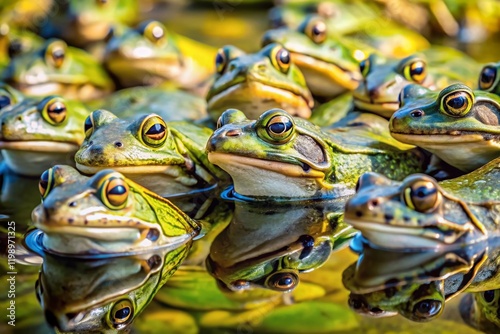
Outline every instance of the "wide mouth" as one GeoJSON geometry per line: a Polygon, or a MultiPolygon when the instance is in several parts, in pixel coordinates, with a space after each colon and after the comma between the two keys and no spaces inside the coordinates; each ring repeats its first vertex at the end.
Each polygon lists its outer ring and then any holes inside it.
{"type": "Polygon", "coordinates": [[[170,175],[174,176],[178,176],[179,165],[154,165],[132,166],[114,166],[110,165],[106,166],[90,166],[82,164],[77,162],[76,166],[78,170],[85,174],[95,174],[101,170],[110,169],[110,168],[120,173],[127,174],[152,174],[154,173],[170,175]]]}
{"type": "Polygon", "coordinates": [[[431,133],[421,134],[398,132],[391,129],[391,134],[396,140],[413,139],[410,141],[424,144],[426,143],[434,145],[435,144],[444,144],[445,146],[452,145],[456,145],[456,143],[469,143],[484,142],[485,138],[481,135],[467,130],[454,130],[448,133],[444,134],[433,134],[431,133]]]}
{"type": "Polygon", "coordinates": [[[77,152],[79,145],[71,143],[64,142],[48,141],[0,141],[0,149],[13,150],[32,152],[66,153],[77,152]]]}

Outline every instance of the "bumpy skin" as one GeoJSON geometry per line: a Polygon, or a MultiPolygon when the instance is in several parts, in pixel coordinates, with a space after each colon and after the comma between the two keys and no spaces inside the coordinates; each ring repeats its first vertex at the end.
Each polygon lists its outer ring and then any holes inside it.
{"type": "Polygon", "coordinates": [[[75,159],[78,170],[88,174],[93,174],[103,169],[112,168],[125,174],[144,186],[163,195],[169,195],[190,192],[209,187],[221,180],[226,181],[230,178],[220,169],[209,162],[204,147],[213,130],[184,122],[173,122],[165,123],[160,116],[153,114],[141,114],[131,119],[120,119],[110,112],[105,110],[97,110],[92,113],[85,122],[86,132],[86,137],[80,149],[76,154],[75,159]]]}
{"type": "Polygon", "coordinates": [[[71,166],[58,165],[42,173],[39,186],[43,202],[33,210],[32,217],[34,224],[45,233],[43,242],[45,247],[57,253],[70,254],[120,253],[152,249],[161,245],[178,246],[188,241],[199,232],[199,225],[166,199],[129,180],[119,173],[112,170],[104,170],[91,177],[82,176],[71,166]]]}
{"type": "Polygon", "coordinates": [[[470,85],[476,84],[479,66],[475,61],[459,51],[450,48],[440,47],[433,47],[420,53],[412,55],[402,59],[386,58],[376,54],[372,55],[360,63],[360,68],[364,78],[360,85],[354,92],[354,104],[356,109],[372,112],[389,119],[399,106],[398,98],[402,89],[413,82],[433,90],[442,89],[453,83],[460,82],[470,85]]]}
{"type": "Polygon", "coordinates": [[[218,128],[207,142],[207,148],[209,160],[223,169],[232,176],[236,193],[249,196],[290,197],[316,197],[329,193],[334,196],[340,196],[352,194],[358,177],[365,171],[380,171],[399,179],[422,170],[423,161],[409,146],[401,145],[390,137],[387,129],[371,128],[369,124],[357,123],[351,126],[324,131],[306,120],[295,118],[283,110],[277,109],[268,110],[255,121],[247,119],[241,111],[232,109],[225,112],[218,121],[218,128]]]}
{"type": "Polygon", "coordinates": [[[345,219],[363,234],[371,242],[379,247],[393,249],[438,249],[445,246],[460,247],[465,243],[485,240],[489,234],[496,234],[500,225],[500,160],[497,159],[469,174],[451,180],[443,181],[438,184],[433,178],[420,174],[410,176],[402,182],[392,181],[378,174],[368,173],[359,178],[357,194],[346,203],[345,219]]]}
{"type": "Polygon", "coordinates": [[[49,96],[44,98],[26,98],[20,102],[2,109],[0,116],[1,131],[0,136],[0,145],[7,165],[13,170],[23,175],[38,176],[46,169],[58,163],[72,164],[73,157],[79,146],[83,142],[84,136],[82,124],[89,112],[86,106],[80,102],[68,100],[58,96],[49,96]]]}
{"type": "Polygon", "coordinates": [[[344,44],[340,38],[328,34],[326,22],[319,17],[314,16],[307,19],[299,25],[297,29],[283,28],[267,31],[262,39],[262,44],[278,43],[282,45],[290,52],[293,62],[297,65],[304,75],[307,84],[313,95],[326,98],[332,98],[346,91],[354,90],[358,86],[359,82],[362,78],[359,68],[358,62],[353,55],[353,51],[344,44]]]}
{"type": "Polygon", "coordinates": [[[241,50],[232,46],[227,46],[219,50],[216,60],[216,66],[217,72],[215,80],[207,95],[208,111],[214,122],[227,108],[236,108],[241,110],[251,119],[256,119],[265,110],[272,108],[282,108],[294,115],[306,118],[310,117],[314,101],[305,81],[303,74],[293,62],[288,51],[281,46],[273,43],[266,46],[255,54],[246,54],[241,50]]]}
{"type": "Polygon", "coordinates": [[[488,334],[494,334],[499,332],[500,328],[500,290],[496,289],[497,290],[489,290],[465,295],[460,302],[460,313],[465,322],[471,326],[488,334]]]}
{"type": "Polygon", "coordinates": [[[19,55],[12,60],[2,74],[0,78],[27,95],[36,96],[43,96],[51,94],[59,94],[67,98],[72,98],[80,100],[89,100],[102,97],[114,89],[113,82],[98,62],[89,54],[79,49],[67,46],[63,40],[52,39],[45,42],[41,47],[29,52],[19,55]]]}
{"type": "Polygon", "coordinates": [[[455,84],[445,88],[440,92],[433,92],[414,85],[407,86],[401,93],[401,107],[392,117],[390,121],[390,134],[399,141],[421,147],[431,152],[449,164],[465,172],[470,172],[496,158],[500,156],[500,97],[491,93],[480,91],[474,91],[462,84],[455,84]]]}

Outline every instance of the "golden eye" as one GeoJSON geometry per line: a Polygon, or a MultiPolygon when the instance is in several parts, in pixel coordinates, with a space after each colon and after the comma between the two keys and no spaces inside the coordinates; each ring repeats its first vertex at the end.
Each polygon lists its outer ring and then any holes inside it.
{"type": "Polygon", "coordinates": [[[67,117],[67,110],[66,105],[63,99],[59,97],[51,97],[44,99],[41,103],[41,112],[42,116],[49,124],[54,125],[58,125],[62,124],[67,117]]]}
{"type": "Polygon", "coordinates": [[[152,114],[144,119],[141,125],[141,137],[144,143],[150,146],[154,147],[158,147],[162,145],[165,141],[167,137],[167,126],[163,119],[159,115],[152,114]]]}
{"type": "Polygon", "coordinates": [[[225,53],[223,48],[222,48],[218,50],[215,60],[215,64],[217,73],[222,74],[226,67],[227,62],[228,60],[225,53]]]}
{"type": "Polygon", "coordinates": [[[317,19],[312,19],[314,20],[310,20],[306,27],[305,26],[304,32],[314,43],[319,44],[323,43],[326,40],[327,36],[327,28],[326,24],[323,20],[317,19]]]}
{"type": "Polygon", "coordinates": [[[103,203],[111,209],[116,210],[123,209],[126,205],[128,197],[129,192],[129,188],[126,182],[121,175],[113,173],[114,174],[108,174],[106,179],[102,183],[100,191],[101,199],[103,203]]]}
{"type": "Polygon", "coordinates": [[[425,62],[421,60],[417,60],[405,66],[405,67],[403,71],[404,72],[404,76],[407,80],[412,81],[413,81],[420,84],[421,83],[426,79],[427,75],[427,70],[426,68],[427,66],[425,62]]]}
{"type": "Polygon", "coordinates": [[[370,68],[371,63],[369,58],[367,58],[363,60],[359,63],[359,69],[364,78],[365,77],[369,74],[370,68]]]}
{"type": "Polygon", "coordinates": [[[438,300],[428,299],[417,302],[413,308],[413,315],[416,319],[423,320],[428,320],[432,318],[441,313],[442,309],[442,302],[438,300]]]}
{"type": "Polygon", "coordinates": [[[266,281],[266,286],[270,289],[283,292],[290,291],[296,287],[299,282],[299,278],[297,274],[292,272],[278,272],[270,275],[266,281]]]}
{"type": "Polygon", "coordinates": [[[130,323],[133,318],[134,309],[132,303],[128,300],[122,300],[114,304],[110,314],[111,321],[114,327],[118,329],[122,328],[129,323],[130,323]]]}
{"type": "Polygon", "coordinates": [[[497,71],[496,67],[490,66],[485,66],[482,70],[480,75],[479,78],[479,89],[483,90],[487,90],[493,87],[497,77],[497,71]]]}
{"type": "Polygon", "coordinates": [[[49,44],[46,50],[46,54],[45,56],[48,63],[53,65],[55,68],[59,68],[63,66],[64,63],[67,46],[65,42],[58,40],[49,44]]]}
{"type": "Polygon", "coordinates": [[[90,138],[93,132],[94,128],[93,112],[85,119],[84,123],[84,127],[85,137],[86,139],[90,138]]]}
{"type": "Polygon", "coordinates": [[[410,185],[404,189],[403,194],[403,199],[407,206],[412,209],[422,213],[428,213],[434,211],[442,201],[442,196],[435,184],[433,182],[426,180],[418,180],[410,185]]]}
{"type": "Polygon", "coordinates": [[[470,93],[466,91],[460,91],[456,92],[452,92],[446,95],[442,98],[441,107],[442,111],[443,111],[448,115],[452,117],[463,117],[472,109],[474,97],[470,93]]]}
{"type": "Polygon", "coordinates": [[[284,115],[277,115],[272,117],[267,124],[266,129],[269,136],[274,140],[278,142],[282,143],[286,141],[290,138],[293,133],[294,128],[294,124],[292,120],[288,117],[284,115]]]}
{"type": "Polygon", "coordinates": [[[51,168],[47,170],[46,170],[41,174],[38,186],[42,198],[45,198],[53,187],[54,180],[53,173],[53,169],[51,168]]]}
{"type": "Polygon", "coordinates": [[[166,29],[164,25],[159,22],[155,21],[152,21],[145,26],[143,34],[145,37],[153,43],[158,44],[162,44],[166,43],[167,39],[165,38],[166,34],[166,29]]]}
{"type": "Polygon", "coordinates": [[[277,69],[286,74],[288,71],[291,65],[291,59],[289,51],[280,46],[276,46],[271,52],[271,61],[272,63],[277,69]]]}

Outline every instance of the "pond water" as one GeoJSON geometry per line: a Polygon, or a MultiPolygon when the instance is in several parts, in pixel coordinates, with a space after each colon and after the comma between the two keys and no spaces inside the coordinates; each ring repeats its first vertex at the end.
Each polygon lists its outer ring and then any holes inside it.
{"type": "MultiPolygon", "coordinates": [[[[500,280],[497,275],[500,251],[500,240],[492,238],[461,247],[428,252],[391,252],[369,247],[363,239],[349,226],[340,220],[347,197],[285,202],[249,201],[228,189],[221,198],[218,193],[174,198],[173,202],[192,216],[213,223],[212,229],[198,239],[184,243],[178,248],[158,248],[118,257],[91,255],[86,258],[68,258],[43,249],[42,236],[35,229],[24,242],[23,235],[32,227],[32,211],[40,202],[39,178],[17,175],[2,165],[0,202],[1,240],[3,258],[0,295],[1,333],[53,333],[56,324],[62,332],[91,333],[113,333],[119,331],[135,333],[320,333],[482,333],[471,325],[479,315],[496,317],[496,326],[500,326],[500,280]],[[14,244],[17,251],[15,264],[7,258],[14,244]],[[14,319],[15,326],[7,324],[14,319]]],[[[248,52],[259,50],[261,35],[268,29],[267,5],[247,6],[240,1],[215,1],[189,7],[181,4],[161,6],[145,16],[161,20],[173,31],[216,47],[232,44],[248,52]]],[[[500,47],[498,36],[473,44],[461,44],[452,39],[437,36],[434,42],[461,48],[480,62],[497,61],[500,47]]],[[[500,330],[493,324],[486,332],[494,333],[500,330]]]]}

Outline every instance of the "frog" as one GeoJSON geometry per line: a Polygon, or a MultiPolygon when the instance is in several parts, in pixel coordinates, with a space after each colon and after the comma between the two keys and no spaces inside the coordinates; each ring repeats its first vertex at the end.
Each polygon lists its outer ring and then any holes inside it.
{"type": "Polygon", "coordinates": [[[94,174],[104,169],[111,168],[123,173],[128,177],[149,189],[163,196],[168,196],[192,193],[215,186],[219,182],[223,184],[229,181],[229,176],[219,168],[213,165],[208,160],[203,147],[213,131],[208,128],[181,121],[166,123],[161,116],[154,114],[141,114],[131,119],[119,118],[109,111],[100,109],[91,113],[84,122],[85,132],[85,138],[75,157],[76,167],[85,174],[94,174]]]}
{"type": "Polygon", "coordinates": [[[102,67],[91,55],[80,49],[68,46],[64,41],[57,39],[48,39],[41,47],[15,57],[4,70],[1,75],[1,79],[27,95],[32,96],[44,96],[54,94],[62,95],[66,98],[86,101],[102,97],[114,90],[114,83],[102,67]]]}
{"type": "Polygon", "coordinates": [[[25,95],[23,94],[18,90],[7,84],[3,82],[0,82],[0,114],[5,108],[5,111],[9,107],[16,104],[21,102],[25,97],[25,95]]]}
{"type": "Polygon", "coordinates": [[[390,131],[392,136],[399,141],[418,146],[432,153],[443,161],[465,173],[471,172],[492,160],[500,156],[500,145],[497,139],[500,134],[500,97],[492,93],[472,89],[466,85],[457,83],[449,86],[438,92],[430,91],[420,87],[408,86],[401,93],[401,107],[390,119],[390,131]]]}
{"type": "Polygon", "coordinates": [[[85,134],[81,125],[90,112],[86,106],[81,102],[67,99],[57,95],[51,95],[43,97],[25,98],[18,103],[4,108],[0,111],[0,148],[6,164],[10,169],[22,175],[37,177],[48,168],[58,163],[74,164],[73,158],[84,138],[85,134]]]}
{"type": "Polygon", "coordinates": [[[290,199],[331,197],[335,198],[354,194],[354,189],[357,179],[364,171],[377,170],[398,178],[403,178],[422,169],[425,162],[421,155],[411,146],[401,145],[390,137],[388,129],[370,128],[370,125],[360,122],[350,126],[322,130],[319,126],[313,124],[299,117],[295,117],[281,109],[271,109],[266,111],[256,120],[249,120],[241,110],[231,109],[223,113],[218,121],[218,127],[208,141],[206,147],[209,161],[225,170],[232,177],[235,193],[252,198],[290,199]]]}
{"type": "Polygon", "coordinates": [[[42,243],[45,249],[53,253],[69,256],[92,254],[124,254],[150,250],[159,247],[179,247],[199,234],[201,228],[199,223],[189,217],[170,201],[128,179],[120,173],[110,169],[105,169],[90,177],[82,175],[73,167],[65,165],[56,165],[41,174],[39,184],[39,190],[43,200],[32,212],[32,219],[35,226],[43,232],[42,243]]]}
{"type": "Polygon", "coordinates": [[[292,60],[303,73],[308,87],[313,95],[325,99],[331,99],[345,92],[355,90],[363,78],[359,70],[359,62],[354,56],[354,51],[350,48],[337,36],[333,36],[328,32],[329,28],[325,20],[318,16],[309,16],[296,29],[282,28],[267,31],[262,38],[262,45],[267,45],[273,43],[279,43],[289,51],[292,60]]]}
{"type": "Polygon", "coordinates": [[[421,85],[433,90],[440,90],[454,83],[462,83],[472,85],[477,79],[479,64],[461,52],[452,48],[433,46],[433,47],[418,53],[413,54],[403,58],[389,58],[375,53],[360,62],[359,67],[364,78],[353,94],[354,109],[375,113],[389,119],[399,107],[399,96],[402,89],[407,85],[412,83],[421,85]]]}
{"type": "Polygon", "coordinates": [[[313,271],[322,266],[332,254],[345,246],[356,231],[342,221],[341,216],[346,198],[315,202],[303,201],[278,203],[270,207],[266,201],[250,201],[225,195],[226,198],[235,200],[235,209],[232,222],[220,233],[215,237],[206,260],[207,271],[216,279],[219,286],[230,291],[239,292],[252,289],[269,289],[274,291],[291,292],[299,285],[300,273],[313,271]],[[277,223],[269,225],[269,220],[277,223]]]}
{"type": "Polygon", "coordinates": [[[433,178],[424,174],[410,175],[401,182],[391,180],[377,173],[365,173],[358,179],[357,194],[346,202],[344,219],[361,233],[372,244],[385,249],[400,250],[433,250],[445,248],[459,248],[465,245],[483,242],[491,235],[497,233],[500,220],[500,189],[498,185],[500,172],[500,162],[498,158],[468,174],[456,178],[438,182],[433,178]]]}
{"type": "Polygon", "coordinates": [[[256,119],[265,110],[272,108],[281,108],[287,110],[290,114],[304,118],[309,118],[314,104],[313,98],[302,73],[292,60],[290,52],[279,44],[271,43],[256,53],[248,54],[233,46],[225,46],[218,51],[215,62],[217,75],[207,95],[207,101],[208,113],[215,122],[227,108],[237,108],[241,110],[251,119],[256,119]]]}
{"type": "Polygon", "coordinates": [[[44,40],[34,33],[28,30],[12,27],[5,23],[0,24],[0,68],[3,69],[7,66],[12,58],[20,54],[28,52],[41,46],[44,40]]]}
{"type": "Polygon", "coordinates": [[[500,66],[500,62],[493,62],[487,64],[481,69],[478,80],[478,89],[484,91],[496,94],[496,95],[500,95],[500,88],[499,81],[498,70],[500,66]]]}
{"type": "Polygon", "coordinates": [[[118,80],[123,87],[128,87],[140,85],[153,85],[168,84],[188,90],[204,96],[209,86],[214,70],[212,60],[216,53],[216,49],[192,40],[168,30],[160,21],[148,20],[141,23],[134,29],[127,29],[121,34],[114,36],[108,41],[104,54],[104,63],[106,67],[118,80]]]}
{"type": "Polygon", "coordinates": [[[157,292],[175,272],[189,252],[190,242],[174,249],[164,248],[132,256],[112,257],[101,259],[80,259],[59,257],[49,254],[44,254],[43,264],[35,288],[36,294],[45,316],[48,325],[60,332],[88,332],[111,333],[128,330],[132,327],[134,321],[150,303],[157,292]]]}
{"type": "Polygon", "coordinates": [[[136,23],[139,18],[139,1],[135,0],[94,0],[86,1],[70,0],[65,2],[57,1],[57,10],[53,16],[42,25],[40,29],[42,35],[48,38],[60,38],[73,45],[79,47],[85,47],[92,43],[104,41],[113,29],[121,25],[127,26],[136,23]]]}
{"type": "Polygon", "coordinates": [[[500,304],[500,289],[493,289],[480,292],[467,294],[461,299],[459,308],[462,319],[471,326],[485,333],[490,334],[497,333],[500,328],[500,318],[499,314],[500,304]]]}

